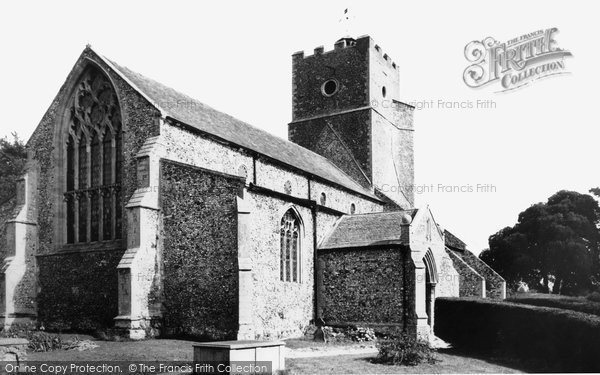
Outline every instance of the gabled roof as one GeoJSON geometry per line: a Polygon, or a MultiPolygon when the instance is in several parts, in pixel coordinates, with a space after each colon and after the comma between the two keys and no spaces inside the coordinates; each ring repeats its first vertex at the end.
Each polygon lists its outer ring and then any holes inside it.
{"type": "Polygon", "coordinates": [[[365,195],[375,200],[379,200],[371,190],[362,186],[326,158],[296,144],[259,129],[224,113],[218,111],[190,97],[107,59],[102,58],[110,65],[143,96],[149,100],[164,116],[238,146],[258,153],[320,178],[334,183],[352,191],[365,195]]]}
{"type": "Polygon", "coordinates": [[[342,248],[365,247],[387,245],[409,245],[408,241],[409,237],[409,225],[417,211],[416,209],[376,213],[352,215],[345,215],[340,218],[334,227],[319,246],[319,249],[331,249],[342,248]],[[406,219],[408,215],[409,220],[406,219]]]}
{"type": "Polygon", "coordinates": [[[457,251],[465,251],[466,249],[466,244],[461,240],[453,234],[447,230],[444,230],[444,232],[445,246],[446,246],[451,249],[457,251]]]}

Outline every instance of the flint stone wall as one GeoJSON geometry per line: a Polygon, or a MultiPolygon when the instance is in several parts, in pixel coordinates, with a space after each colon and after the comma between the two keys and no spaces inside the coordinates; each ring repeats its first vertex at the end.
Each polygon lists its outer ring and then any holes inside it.
{"type": "Polygon", "coordinates": [[[67,330],[90,331],[100,328],[105,328],[113,326],[113,318],[117,316],[118,310],[117,272],[116,268],[125,250],[124,249],[111,251],[76,252],[38,257],[37,261],[39,268],[38,322],[49,330],[67,330]]]}
{"type": "Polygon", "coordinates": [[[486,298],[502,299],[506,298],[506,283],[504,279],[484,262],[467,249],[463,252],[457,252],[462,259],[466,263],[478,273],[485,278],[486,298]]]}
{"type": "Polygon", "coordinates": [[[163,323],[165,335],[181,335],[214,340],[234,339],[238,328],[238,287],[237,236],[237,214],[236,199],[243,186],[243,180],[237,177],[163,160],[161,164],[161,184],[160,193],[163,224],[161,235],[163,239],[164,279],[163,323]]]}
{"type": "Polygon", "coordinates": [[[252,257],[253,291],[252,303],[253,307],[253,323],[257,339],[292,337],[298,337],[302,335],[305,328],[313,318],[314,278],[313,256],[314,250],[312,213],[309,208],[291,204],[278,198],[252,193],[251,198],[252,203],[249,232],[254,237],[249,249],[252,257]],[[280,280],[280,254],[281,248],[280,231],[281,219],[286,211],[293,206],[302,221],[302,230],[300,236],[300,282],[288,282],[280,280]]]}
{"type": "Polygon", "coordinates": [[[462,260],[463,259],[455,252],[446,248],[446,252],[450,257],[452,259],[454,268],[459,272],[459,297],[483,297],[485,288],[485,278],[482,276],[475,270],[462,260]]]}
{"type": "MultiPolygon", "coordinates": [[[[404,294],[404,276],[410,277],[410,268],[408,264],[406,250],[398,248],[355,248],[351,249],[322,250],[318,252],[319,292],[319,316],[328,324],[339,324],[356,323],[367,326],[372,325],[402,325],[405,319],[404,312],[405,307],[410,305],[414,288],[408,288],[404,294]]],[[[411,319],[407,316],[409,324],[411,319]]]]}

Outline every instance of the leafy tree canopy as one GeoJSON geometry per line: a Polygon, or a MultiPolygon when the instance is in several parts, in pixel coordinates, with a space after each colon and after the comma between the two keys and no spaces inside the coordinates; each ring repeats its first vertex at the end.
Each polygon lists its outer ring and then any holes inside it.
{"type": "Polygon", "coordinates": [[[600,281],[600,233],[597,228],[600,221],[600,208],[597,201],[591,195],[570,191],[560,191],[550,197],[547,202],[534,204],[519,214],[517,223],[512,227],[506,227],[489,237],[490,247],[481,253],[480,257],[506,278],[513,286],[520,280],[536,286],[541,282],[540,288],[548,293],[550,282],[553,282],[552,293],[571,294],[583,293],[600,281]]]}
{"type": "Polygon", "coordinates": [[[8,137],[0,138],[0,204],[4,202],[15,194],[15,187],[16,181],[22,174],[25,164],[27,156],[25,145],[19,138],[17,134],[13,132],[11,141],[8,137]]]}

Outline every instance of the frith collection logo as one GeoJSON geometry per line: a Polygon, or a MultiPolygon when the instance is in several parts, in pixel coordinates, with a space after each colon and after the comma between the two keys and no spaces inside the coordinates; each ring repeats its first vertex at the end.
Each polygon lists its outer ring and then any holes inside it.
{"type": "Polygon", "coordinates": [[[569,51],[559,48],[554,38],[558,31],[557,27],[544,30],[539,30],[511,39],[503,44],[491,37],[486,38],[481,41],[473,41],[466,45],[464,53],[467,60],[473,64],[466,68],[463,74],[464,81],[469,87],[478,88],[494,83],[499,83],[501,88],[498,92],[513,90],[524,86],[538,79],[567,73],[564,59],[573,55],[569,51]]]}

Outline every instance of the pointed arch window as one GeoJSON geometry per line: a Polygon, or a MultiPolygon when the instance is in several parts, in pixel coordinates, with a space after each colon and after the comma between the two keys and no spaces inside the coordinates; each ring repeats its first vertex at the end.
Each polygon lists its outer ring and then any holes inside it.
{"type": "Polygon", "coordinates": [[[300,238],[301,226],[299,218],[293,209],[288,209],[281,220],[280,231],[280,280],[288,282],[300,282],[300,267],[301,255],[300,238]]]}
{"type": "Polygon", "coordinates": [[[122,209],[120,203],[121,175],[123,159],[122,152],[121,115],[116,93],[107,78],[98,69],[90,68],[85,71],[77,85],[69,106],[68,127],[69,132],[66,144],[66,182],[65,186],[67,243],[74,244],[116,240],[121,238],[122,209]]]}

